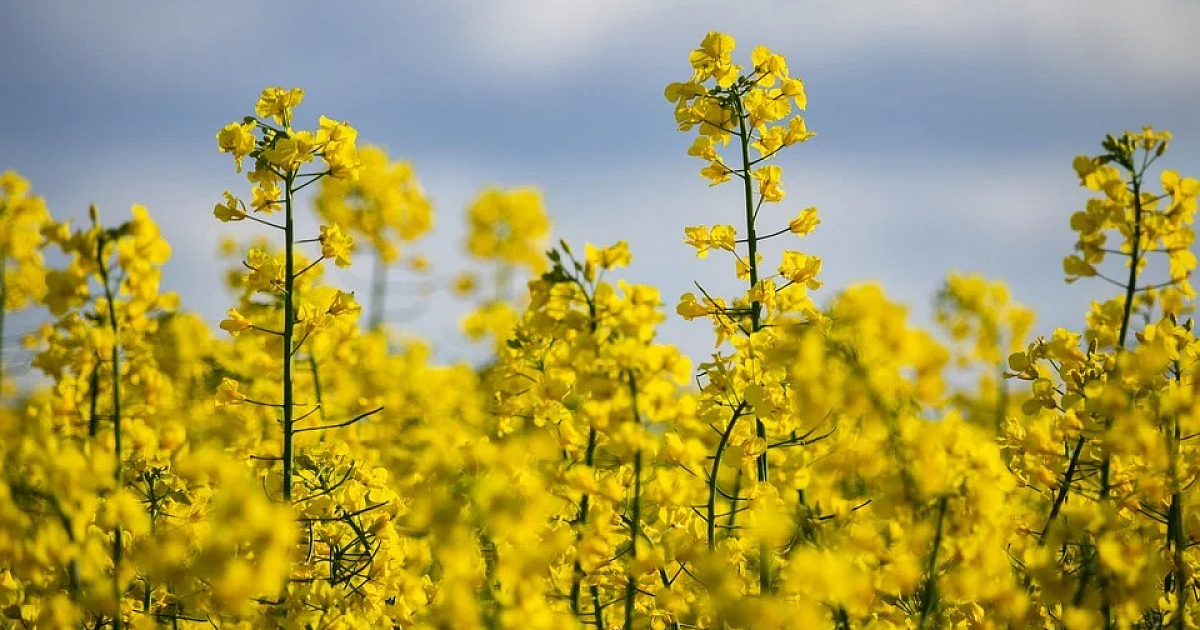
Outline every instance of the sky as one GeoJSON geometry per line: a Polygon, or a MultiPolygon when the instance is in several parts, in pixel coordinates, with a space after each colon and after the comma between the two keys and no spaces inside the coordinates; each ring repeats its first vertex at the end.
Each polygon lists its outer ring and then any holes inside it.
{"type": "MultiPolygon", "coordinates": [[[[850,284],[876,281],[922,325],[930,321],[932,299],[947,271],[976,272],[1007,282],[1015,298],[1038,311],[1037,333],[1081,325],[1090,301],[1112,293],[1099,281],[1064,284],[1061,263],[1075,242],[1067,220],[1087,199],[1070,165],[1074,155],[1098,153],[1103,135],[1150,125],[1175,133],[1166,165],[1192,177],[1200,171],[1200,4],[1191,0],[1008,0],[992,2],[872,0],[755,1],[589,0],[245,2],[0,1],[0,168],[24,174],[57,218],[84,217],[91,202],[110,225],[127,219],[132,203],[148,207],[175,248],[163,284],[215,325],[234,301],[221,285],[218,241],[248,234],[245,224],[221,224],[211,214],[224,189],[247,195],[248,186],[213,139],[219,127],[250,113],[263,86],[300,86],[306,91],[297,126],[315,127],[318,115],[350,121],[362,142],[383,145],[393,157],[411,160],[436,209],[436,231],[418,246],[442,279],[474,265],[460,253],[465,208],[484,186],[538,186],[560,237],[578,246],[628,240],[635,259],[624,278],[660,287],[668,316],[659,337],[700,359],[712,350],[706,324],[679,320],[673,306],[695,280],[729,295],[735,289],[728,260],[698,260],[682,239],[685,225],[739,222],[738,194],[733,184],[710,189],[686,150],[694,136],[677,131],[663,87],[691,76],[687,57],[710,29],[736,37],[735,60],[748,65],[750,49],[763,44],[787,58],[792,74],[805,80],[809,103],[805,118],[817,137],[783,155],[785,201],[762,212],[762,224],[783,226],[801,207],[820,207],[821,228],[794,246],[824,258],[822,303],[850,284]]],[[[466,307],[445,295],[422,293],[421,283],[396,275],[389,292],[388,322],[398,330],[431,339],[441,360],[479,360],[486,352],[461,340],[456,326],[466,307]]],[[[370,265],[366,261],[334,279],[365,297],[370,265]]],[[[13,327],[33,327],[28,314],[13,327]]]]}

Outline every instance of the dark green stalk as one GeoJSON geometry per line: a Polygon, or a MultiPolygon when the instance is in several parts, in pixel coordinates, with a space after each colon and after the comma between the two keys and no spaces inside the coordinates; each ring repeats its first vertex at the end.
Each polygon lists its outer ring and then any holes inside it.
{"type": "Polygon", "coordinates": [[[1083,448],[1085,439],[1082,433],[1078,438],[1064,475],[1063,483],[1060,487],[1045,524],[1040,533],[1038,539],[1039,546],[1044,543],[1051,525],[1059,513],[1069,491],[1083,448]]]}
{"type": "Polygon", "coordinates": [[[294,313],[295,264],[294,251],[295,232],[293,206],[293,195],[294,173],[289,173],[285,179],[285,217],[284,232],[285,236],[284,305],[284,317],[282,337],[283,379],[283,399],[282,403],[283,421],[283,499],[291,502],[294,461],[293,351],[295,320],[294,313]]]}
{"type": "MultiPolygon", "coordinates": [[[[750,289],[754,288],[758,281],[757,256],[757,238],[755,224],[755,209],[753,189],[751,180],[749,151],[750,143],[749,132],[746,125],[746,116],[740,95],[734,98],[740,133],[739,139],[742,161],[743,187],[747,233],[749,279],[750,289]]],[[[760,331],[761,303],[754,299],[751,306],[752,332],[760,331]]]]}
{"type": "MultiPolygon", "coordinates": [[[[1137,276],[1141,253],[1139,249],[1142,229],[1142,220],[1143,208],[1140,196],[1141,175],[1134,171],[1131,176],[1132,192],[1134,200],[1134,217],[1130,259],[1130,269],[1127,284],[1117,350],[1121,351],[1125,349],[1127,337],[1137,285],[1137,276]]],[[[1102,499],[1107,498],[1110,488],[1110,456],[1106,450],[1102,460],[1100,473],[1101,481],[1101,490],[1100,495],[1102,499]]],[[[1111,428],[1111,418],[1107,418],[1105,422],[1105,429],[1111,428]]]]}
{"type": "MultiPolygon", "coordinates": [[[[739,497],[740,495],[744,475],[743,468],[739,467],[736,474],[732,495],[734,497],[739,497]]],[[[733,531],[736,524],[736,517],[740,511],[737,505],[732,505],[730,511],[727,526],[727,531],[733,531]]]]}
{"type": "Polygon", "coordinates": [[[593,584],[590,588],[590,593],[593,600],[595,626],[598,630],[602,630],[607,627],[604,622],[603,611],[603,607],[601,603],[599,587],[593,584]]]}
{"type": "MultiPolygon", "coordinates": [[[[636,559],[638,555],[638,539],[640,535],[641,493],[643,454],[640,448],[634,453],[634,495],[632,501],[630,521],[631,534],[630,541],[630,559],[636,559]]],[[[625,630],[633,630],[634,625],[634,609],[637,577],[631,569],[627,575],[627,582],[625,596],[625,617],[624,626],[625,630]]],[[[631,399],[633,421],[640,426],[642,421],[638,408],[638,393],[636,383],[633,374],[629,371],[627,378],[631,399]]]]}
{"type": "Polygon", "coordinates": [[[89,380],[90,393],[89,400],[89,438],[95,438],[99,432],[98,398],[100,357],[96,357],[96,364],[93,368],[89,380]]]}
{"type": "MultiPolygon", "coordinates": [[[[755,222],[755,208],[750,169],[751,162],[749,157],[750,137],[746,122],[746,115],[740,95],[733,100],[736,106],[740,134],[739,139],[741,153],[748,252],[749,284],[752,292],[758,283],[757,254],[757,238],[755,222]]],[[[760,546],[759,565],[759,575],[760,593],[766,593],[773,590],[771,577],[770,558],[770,549],[764,543],[760,546]]],[[[764,449],[756,459],[756,478],[759,483],[767,484],[769,477],[768,449],[764,449]]],[[[761,303],[753,299],[751,306],[751,333],[758,333],[761,329],[761,303]]],[[[765,426],[761,419],[756,417],[756,436],[766,442],[767,437],[765,426]]]]}
{"type": "MultiPolygon", "coordinates": [[[[1168,516],[1168,544],[1173,551],[1172,562],[1173,587],[1176,594],[1176,607],[1173,619],[1175,630],[1185,629],[1187,591],[1185,587],[1186,569],[1184,554],[1187,544],[1183,498],[1179,477],[1178,464],[1181,439],[1181,429],[1178,411],[1174,412],[1172,430],[1169,441],[1170,449],[1170,473],[1172,492],[1172,496],[1168,516]]],[[[1181,380],[1181,370],[1177,359],[1174,363],[1175,378],[1178,385],[1181,380]]]]}
{"type": "Polygon", "coordinates": [[[934,611],[936,596],[937,563],[941,544],[943,539],[944,525],[948,502],[948,497],[944,496],[939,501],[939,512],[934,541],[927,569],[927,576],[922,595],[921,608],[918,628],[924,629],[930,616],[934,611]]]}
{"type": "MultiPolygon", "coordinates": [[[[580,599],[581,585],[583,574],[582,566],[578,558],[575,559],[573,570],[572,585],[570,593],[570,598],[572,611],[577,618],[581,618],[582,612],[580,599]]],[[[585,454],[585,463],[589,468],[593,467],[597,440],[597,435],[594,427],[589,429],[588,443],[585,454]]],[[[590,495],[584,494],[581,498],[578,516],[579,525],[581,529],[586,526],[590,507],[590,495]]]]}
{"type": "Polygon", "coordinates": [[[722,433],[713,458],[711,473],[709,477],[708,498],[706,506],[706,515],[707,543],[709,550],[715,550],[716,514],[716,503],[718,491],[718,477],[720,469],[730,436],[734,427],[747,406],[746,402],[742,401],[734,411],[725,429],[722,433]]]}
{"type": "MultiPolygon", "coordinates": [[[[570,598],[572,611],[576,618],[582,618],[582,610],[580,594],[584,572],[580,561],[577,556],[573,566],[572,583],[570,598]]],[[[598,327],[595,301],[588,293],[587,287],[577,278],[574,279],[580,288],[588,305],[590,320],[590,331],[594,334],[598,327]]],[[[594,466],[598,435],[595,427],[590,427],[587,446],[585,452],[584,464],[590,469],[594,466]]],[[[590,495],[584,494],[581,498],[578,519],[580,529],[586,526],[590,508],[590,495]]],[[[596,608],[597,627],[600,628],[600,621],[599,596],[597,586],[592,586],[592,593],[596,608]]]]}
{"type": "MultiPolygon", "coordinates": [[[[97,245],[96,259],[107,304],[109,326],[113,336],[110,356],[113,405],[114,453],[115,457],[114,472],[115,491],[119,492],[123,487],[122,440],[122,426],[120,384],[120,362],[119,358],[120,338],[112,290],[105,261],[104,250],[107,240],[102,233],[97,245]]],[[[116,525],[112,551],[114,566],[114,594],[117,611],[114,617],[114,630],[122,630],[123,620],[120,612],[121,592],[120,575],[123,556],[123,533],[119,521],[116,525]]]]}

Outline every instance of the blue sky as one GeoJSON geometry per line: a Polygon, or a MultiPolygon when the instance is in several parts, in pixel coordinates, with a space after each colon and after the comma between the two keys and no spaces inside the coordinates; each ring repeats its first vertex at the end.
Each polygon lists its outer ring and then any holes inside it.
{"type": "MultiPolygon", "coordinates": [[[[635,260],[626,277],[660,286],[669,315],[662,337],[698,357],[709,351],[706,327],[677,319],[672,307],[695,278],[729,290],[729,266],[715,258],[699,261],[681,241],[684,225],[738,221],[737,193],[731,187],[710,189],[685,151],[692,137],[677,131],[662,87],[690,75],[687,56],[709,29],[733,34],[742,63],[759,43],[786,56],[793,74],[805,80],[809,98],[807,121],[818,137],[783,158],[786,200],[764,220],[784,225],[798,208],[819,206],[824,224],[798,247],[824,257],[825,298],[852,282],[881,282],[889,295],[909,305],[916,321],[928,321],[931,297],[947,270],[976,271],[1007,281],[1016,296],[1039,312],[1038,333],[1080,324],[1089,302],[1110,292],[1098,281],[1065,286],[1059,264],[1074,242],[1067,219],[1086,199],[1069,166],[1074,155],[1096,152],[1104,135],[1149,124],[1175,132],[1167,165],[1194,177],[1200,168],[1200,2],[1177,1],[953,1],[678,2],[662,0],[374,2],[77,2],[42,0],[0,4],[1,166],[24,174],[58,217],[83,216],[92,201],[110,223],[125,219],[133,202],[149,207],[176,249],[164,283],[214,323],[228,306],[214,262],[219,237],[245,231],[216,221],[210,211],[224,189],[247,190],[213,140],[217,128],[248,113],[264,85],[301,86],[307,94],[299,115],[313,124],[320,113],[352,122],[365,140],[412,161],[437,210],[437,230],[421,247],[441,276],[470,265],[459,253],[464,207],[484,185],[537,185],[543,192],[558,234],[574,243],[629,240],[635,260]]],[[[435,340],[442,359],[478,358],[481,353],[458,340],[454,329],[462,307],[443,297],[414,295],[411,283],[397,282],[390,300],[394,325],[435,340]]],[[[339,279],[365,294],[366,263],[339,279]]]]}

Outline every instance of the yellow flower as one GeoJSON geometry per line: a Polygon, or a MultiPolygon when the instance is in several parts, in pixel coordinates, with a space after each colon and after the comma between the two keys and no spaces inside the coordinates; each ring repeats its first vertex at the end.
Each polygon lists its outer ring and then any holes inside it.
{"type": "Polygon", "coordinates": [[[232,335],[236,336],[238,332],[250,329],[252,326],[249,320],[244,317],[235,309],[229,309],[227,319],[221,321],[219,325],[221,329],[228,331],[232,335]]]}
{"type": "Polygon", "coordinates": [[[257,115],[264,118],[270,117],[280,124],[285,125],[290,124],[291,110],[303,100],[303,91],[299,88],[294,88],[287,90],[281,87],[268,87],[263,90],[255,109],[257,115]]]}
{"type": "Polygon", "coordinates": [[[478,280],[476,275],[468,272],[464,272],[456,277],[454,281],[453,288],[454,292],[461,296],[467,296],[474,292],[478,284],[478,280]]]}
{"type": "Polygon", "coordinates": [[[335,264],[340,267],[349,267],[351,263],[350,255],[354,244],[353,238],[349,235],[344,233],[337,224],[326,226],[321,226],[321,235],[319,239],[322,247],[322,257],[335,259],[335,264]]]}
{"type": "Polygon", "coordinates": [[[695,71],[694,80],[699,82],[711,77],[715,79],[718,85],[723,88],[729,87],[736,80],[741,68],[731,63],[731,55],[735,45],[734,37],[714,31],[706,35],[699,48],[692,52],[689,56],[689,60],[695,71]]]}
{"type": "Polygon", "coordinates": [[[769,165],[753,171],[753,176],[759,183],[759,192],[765,202],[776,202],[781,201],[784,197],[784,191],[780,188],[781,172],[781,168],[777,165],[769,165]]]}
{"type": "Polygon", "coordinates": [[[805,142],[816,134],[807,130],[805,120],[797,115],[788,121],[788,130],[784,137],[783,143],[789,146],[793,144],[805,142]]]}
{"type": "Polygon", "coordinates": [[[214,207],[214,214],[221,222],[239,221],[244,220],[248,214],[242,209],[244,205],[228,191],[224,191],[225,202],[219,203],[214,207]]]}
{"type": "Polygon", "coordinates": [[[785,60],[782,56],[772,53],[768,47],[759,45],[752,51],[751,58],[755,71],[761,78],[759,83],[768,86],[774,85],[776,78],[786,78],[789,73],[785,60]]]}
{"type": "Polygon", "coordinates": [[[246,396],[238,391],[239,383],[235,380],[228,378],[223,378],[221,383],[217,391],[217,405],[220,406],[240,404],[246,400],[246,396]]]}
{"type": "Polygon", "coordinates": [[[270,214],[277,211],[280,208],[279,199],[282,194],[281,190],[275,182],[263,182],[252,188],[252,200],[251,205],[256,212],[261,212],[265,214],[270,214]]]}
{"type": "Polygon", "coordinates": [[[484,259],[493,259],[504,263],[527,266],[533,272],[541,272],[545,268],[544,243],[550,232],[551,225],[545,211],[541,195],[537,190],[529,188],[511,190],[485,189],[468,208],[468,222],[467,247],[471,254],[484,259]]]}
{"type": "Polygon", "coordinates": [[[782,94],[793,98],[796,108],[802,110],[806,109],[807,102],[803,82],[797,78],[785,78],[781,87],[782,94]]]}
{"type": "Polygon", "coordinates": [[[706,258],[713,244],[708,226],[693,226],[691,227],[685,227],[685,238],[684,243],[696,248],[698,258],[702,259],[706,258]]]}
{"type": "Polygon", "coordinates": [[[278,258],[261,248],[256,247],[249,250],[245,264],[251,270],[246,276],[246,286],[251,290],[267,292],[277,292],[284,286],[284,263],[278,258]]]}
{"type": "Polygon", "coordinates": [[[277,138],[271,147],[263,151],[262,156],[270,163],[276,166],[285,173],[296,171],[301,164],[309,162],[314,158],[315,140],[312,134],[306,131],[299,131],[285,137],[277,138]]]}
{"type": "Polygon", "coordinates": [[[789,224],[789,231],[796,235],[803,236],[812,232],[820,222],[817,209],[814,207],[810,207],[801,211],[789,224]]]}
{"type": "Polygon", "coordinates": [[[810,289],[818,289],[822,284],[816,277],[820,270],[822,262],[819,257],[795,251],[784,251],[783,259],[778,271],[785,278],[794,283],[806,285],[810,289]]]}
{"type": "Polygon", "coordinates": [[[335,316],[346,314],[361,312],[361,306],[356,302],[353,292],[344,292],[339,290],[334,297],[328,312],[335,316]]]}
{"type": "Polygon", "coordinates": [[[676,308],[676,312],[682,317],[687,320],[691,320],[700,317],[706,316],[711,312],[709,308],[703,304],[699,303],[694,293],[689,292],[682,295],[679,303],[676,308]]]}
{"type": "Polygon", "coordinates": [[[713,226],[711,232],[711,246],[715,248],[731,252],[735,251],[736,243],[736,230],[732,225],[722,224],[713,226]]]}
{"type": "Polygon", "coordinates": [[[587,264],[608,270],[626,266],[631,262],[632,257],[626,241],[622,240],[606,248],[598,248],[589,243],[585,245],[585,256],[587,264]]]}
{"type": "Polygon", "coordinates": [[[715,159],[711,160],[709,164],[701,170],[701,174],[710,180],[710,186],[714,186],[729,181],[731,170],[727,168],[719,157],[715,159]]]}
{"type": "Polygon", "coordinates": [[[242,172],[242,160],[254,149],[256,142],[253,132],[256,125],[254,121],[240,123],[231,123],[222,128],[217,134],[218,147],[220,151],[230,153],[234,156],[238,173],[242,172]]]}

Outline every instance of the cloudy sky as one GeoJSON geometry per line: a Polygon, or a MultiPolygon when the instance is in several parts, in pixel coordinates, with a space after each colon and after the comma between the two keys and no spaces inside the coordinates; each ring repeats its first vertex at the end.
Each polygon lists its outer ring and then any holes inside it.
{"type": "MultiPolygon", "coordinates": [[[[301,86],[308,96],[298,115],[312,126],[320,113],[352,122],[365,140],[411,160],[437,208],[437,232],[421,245],[441,277],[470,265],[459,253],[464,208],[484,185],[536,185],[543,191],[559,235],[574,243],[628,240],[636,258],[626,277],[660,286],[670,315],[662,336],[698,357],[708,352],[706,327],[677,320],[672,307],[695,278],[720,289],[730,268],[714,257],[700,262],[681,241],[684,225],[738,221],[738,196],[732,185],[710,190],[685,152],[692,136],[677,132],[662,87],[690,76],[687,55],[710,29],[734,35],[742,64],[758,43],[783,54],[808,87],[808,127],[820,135],[783,158],[787,200],[765,223],[783,225],[800,207],[819,206],[824,224],[801,247],[824,258],[825,297],[853,282],[879,282],[920,321],[928,321],[931,298],[947,270],[976,271],[1008,282],[1017,298],[1038,309],[1038,332],[1079,324],[1090,300],[1110,292],[1099,281],[1064,286],[1060,264],[1074,242],[1067,219],[1086,199],[1069,165],[1076,154],[1097,152],[1103,135],[1150,124],[1176,133],[1167,165],[1193,176],[1200,171],[1200,4],[1189,0],[1089,1],[828,0],[730,3],[657,0],[350,1],[341,3],[123,0],[111,2],[37,1],[0,5],[0,166],[26,175],[58,217],[83,216],[94,201],[108,223],[123,221],[134,202],[149,206],[176,250],[164,283],[214,323],[231,303],[219,287],[217,240],[243,233],[243,225],[219,224],[210,213],[223,190],[247,191],[228,158],[215,150],[215,130],[251,112],[258,93],[266,85],[301,86]]],[[[479,358],[454,332],[462,308],[400,279],[392,284],[390,321],[434,340],[443,359],[479,358]]],[[[369,265],[363,264],[341,280],[364,291],[369,265]]]]}

